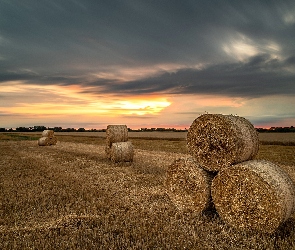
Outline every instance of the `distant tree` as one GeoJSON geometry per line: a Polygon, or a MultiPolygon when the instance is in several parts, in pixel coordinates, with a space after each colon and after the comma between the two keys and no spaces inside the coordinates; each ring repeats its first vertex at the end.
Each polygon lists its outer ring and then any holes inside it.
{"type": "Polygon", "coordinates": [[[43,131],[47,129],[45,126],[34,126],[34,131],[43,131]]]}
{"type": "Polygon", "coordinates": [[[62,127],[55,127],[53,128],[54,132],[61,132],[62,131],[62,127]]]}
{"type": "Polygon", "coordinates": [[[4,128],[0,128],[0,132],[5,132],[7,130],[4,128]]]}
{"type": "Polygon", "coordinates": [[[260,133],[266,132],[269,130],[265,128],[256,128],[256,131],[260,133]]]}
{"type": "Polygon", "coordinates": [[[29,128],[25,127],[17,127],[16,130],[18,132],[29,132],[30,131],[29,128]]]}
{"type": "Polygon", "coordinates": [[[67,128],[62,130],[64,132],[74,132],[77,130],[74,128],[67,128]]]}
{"type": "Polygon", "coordinates": [[[78,132],[85,132],[86,131],[85,128],[80,128],[79,127],[78,132]]]}

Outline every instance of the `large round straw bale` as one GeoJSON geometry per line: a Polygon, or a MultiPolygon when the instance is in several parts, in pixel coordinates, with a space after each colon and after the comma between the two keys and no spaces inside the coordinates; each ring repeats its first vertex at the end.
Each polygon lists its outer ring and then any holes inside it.
{"type": "Polygon", "coordinates": [[[52,130],[44,130],[42,133],[42,137],[50,137],[50,138],[54,136],[54,131],[52,130]]]}
{"type": "Polygon", "coordinates": [[[212,114],[204,114],[194,120],[189,129],[187,136],[187,145],[189,153],[198,160],[202,167],[210,171],[218,171],[231,165],[237,163],[253,159],[257,153],[259,148],[259,144],[258,133],[249,121],[242,117],[230,115],[212,114]]]}
{"type": "Polygon", "coordinates": [[[164,184],[166,188],[168,196],[178,209],[182,211],[188,211],[197,213],[201,213],[211,206],[211,196],[210,192],[211,184],[213,177],[212,173],[205,170],[200,166],[194,158],[190,157],[183,157],[174,161],[168,168],[166,174],[166,178],[164,184]]]}
{"type": "Polygon", "coordinates": [[[108,125],[106,131],[106,142],[107,146],[111,147],[112,145],[112,143],[120,142],[124,142],[128,141],[128,129],[126,125],[108,125]]]}
{"type": "Polygon", "coordinates": [[[110,157],[111,161],[115,163],[120,162],[132,162],[133,160],[134,155],[134,151],[132,143],[129,141],[125,142],[119,142],[113,143],[111,148],[110,157]]]}
{"type": "Polygon", "coordinates": [[[241,230],[250,231],[258,231],[266,233],[272,233],[284,222],[289,218],[294,211],[295,205],[295,186],[288,174],[281,168],[273,163],[266,161],[250,160],[230,167],[219,172],[217,176],[213,179],[211,188],[212,198],[216,209],[221,218],[227,223],[233,227],[241,230]]]}

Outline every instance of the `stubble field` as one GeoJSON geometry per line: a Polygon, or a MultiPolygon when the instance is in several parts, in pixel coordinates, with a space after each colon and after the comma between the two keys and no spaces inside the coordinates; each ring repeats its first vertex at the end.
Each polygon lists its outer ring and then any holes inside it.
{"type": "MultiPolygon", "coordinates": [[[[105,137],[96,133],[82,134],[70,133],[66,134],[56,133],[58,140],[57,146],[39,147],[36,142],[42,133],[0,133],[0,249],[295,249],[295,216],[291,217],[286,223],[273,234],[262,234],[254,232],[240,232],[226,225],[214,210],[209,211],[202,215],[185,214],[177,210],[166,194],[163,184],[167,167],[176,159],[187,154],[185,136],[175,132],[169,135],[160,133],[149,135],[145,132],[143,136],[128,135],[135,147],[135,156],[133,164],[112,164],[105,156],[104,149],[105,137]]],[[[283,167],[295,182],[295,146],[291,146],[295,141],[295,135],[289,133],[287,143],[283,134],[276,134],[276,139],[264,139],[256,158],[273,161],[283,167]]]]}

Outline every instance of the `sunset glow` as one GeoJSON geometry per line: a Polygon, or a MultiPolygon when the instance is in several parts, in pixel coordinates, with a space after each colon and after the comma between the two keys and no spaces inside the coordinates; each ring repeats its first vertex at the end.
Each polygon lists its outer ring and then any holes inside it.
{"type": "Polygon", "coordinates": [[[6,107],[0,107],[0,112],[12,115],[35,115],[39,116],[50,115],[61,115],[66,116],[70,115],[107,116],[112,117],[120,115],[136,115],[140,116],[147,115],[156,115],[171,104],[166,98],[155,96],[148,96],[139,98],[133,97],[119,97],[110,95],[97,97],[95,94],[83,93],[83,90],[78,86],[72,86],[68,87],[62,86],[53,86],[31,85],[25,88],[20,82],[2,86],[2,93],[9,94],[15,93],[20,96],[15,102],[6,107]]]}

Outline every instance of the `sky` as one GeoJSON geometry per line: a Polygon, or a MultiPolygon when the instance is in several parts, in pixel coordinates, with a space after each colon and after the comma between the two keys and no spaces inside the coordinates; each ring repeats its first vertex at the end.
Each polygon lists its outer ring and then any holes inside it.
{"type": "Polygon", "coordinates": [[[246,1],[214,0],[80,0],[0,0],[0,127],[10,128],[36,126],[97,129],[105,128],[109,124],[124,124],[133,129],[145,127],[188,128],[196,117],[206,113],[231,114],[245,117],[256,127],[295,126],[295,1],[250,0],[246,1]]]}

